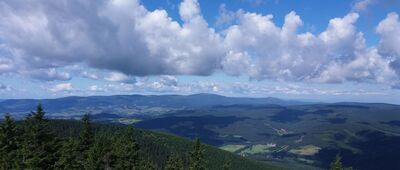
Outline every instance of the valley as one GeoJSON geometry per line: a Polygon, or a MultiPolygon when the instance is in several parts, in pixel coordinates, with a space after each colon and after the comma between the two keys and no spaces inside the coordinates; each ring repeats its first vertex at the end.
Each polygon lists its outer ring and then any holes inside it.
{"type": "MultiPolygon", "coordinates": [[[[145,129],[172,134],[191,139],[198,137],[205,143],[250,159],[261,161],[283,167],[301,169],[327,169],[337,153],[341,154],[344,165],[359,169],[374,169],[381,167],[388,169],[399,166],[393,159],[400,156],[400,146],[396,145],[400,142],[400,106],[388,104],[368,103],[314,103],[286,102],[282,100],[280,104],[264,102],[258,102],[255,98],[251,103],[247,98],[244,102],[238,99],[208,94],[206,98],[213,97],[216,104],[200,104],[203,95],[173,97],[182,98],[173,103],[166,95],[156,103],[150,102],[134,103],[130,100],[118,101],[118,106],[111,103],[98,104],[88,97],[87,101],[76,105],[72,104],[61,107],[49,108],[49,116],[54,119],[79,119],[83,112],[90,112],[94,121],[99,122],[132,125],[137,128],[145,129]],[[187,103],[179,104],[182,100],[187,103]]],[[[23,111],[24,102],[19,101],[12,105],[7,100],[0,103],[0,107],[4,109],[9,108],[22,111],[15,113],[17,117],[23,115],[23,111]]],[[[47,103],[58,103],[57,99],[42,102],[45,108],[47,103]]]]}

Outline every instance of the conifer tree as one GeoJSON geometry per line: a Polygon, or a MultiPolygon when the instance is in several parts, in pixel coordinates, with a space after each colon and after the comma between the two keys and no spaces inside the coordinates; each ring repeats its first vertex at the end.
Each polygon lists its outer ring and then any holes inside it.
{"type": "Polygon", "coordinates": [[[82,166],[84,166],[84,162],[88,163],[87,162],[89,151],[93,145],[94,141],[94,132],[93,132],[91,123],[90,116],[87,112],[82,118],[83,129],[82,129],[80,134],[79,137],[79,142],[77,148],[77,162],[82,166]]]}
{"type": "Polygon", "coordinates": [[[19,163],[18,156],[17,157],[18,151],[18,134],[17,129],[10,115],[8,113],[5,115],[5,119],[4,121],[0,126],[0,156],[1,154],[0,161],[0,169],[11,169],[15,168],[14,165],[19,163]]]}
{"type": "Polygon", "coordinates": [[[198,138],[196,138],[195,143],[193,149],[190,153],[190,158],[191,158],[190,162],[190,166],[189,169],[192,170],[205,170],[206,164],[204,157],[204,151],[203,147],[198,138]]]}
{"type": "Polygon", "coordinates": [[[341,158],[339,154],[337,154],[334,162],[331,163],[330,169],[333,170],[342,170],[343,168],[343,166],[341,162],[341,158]]]}
{"type": "Polygon", "coordinates": [[[83,129],[80,135],[80,143],[79,148],[81,152],[83,152],[89,149],[93,143],[94,137],[94,132],[93,134],[91,123],[90,116],[89,114],[85,114],[82,119],[83,127],[83,129]]]}
{"type": "Polygon", "coordinates": [[[140,161],[139,160],[139,147],[134,138],[133,129],[130,125],[125,131],[123,135],[118,139],[114,139],[113,157],[114,161],[114,167],[117,169],[137,169],[139,166],[140,161]]]}
{"type": "Polygon", "coordinates": [[[340,154],[337,154],[335,159],[336,160],[332,162],[330,166],[330,170],[351,170],[354,168],[350,167],[344,167],[341,161],[342,158],[341,158],[340,154]]]}
{"type": "Polygon", "coordinates": [[[142,160],[141,159],[140,164],[139,170],[154,170],[156,169],[155,165],[152,161],[148,160],[142,160]]]}
{"type": "Polygon", "coordinates": [[[184,168],[182,160],[179,158],[177,154],[171,154],[168,158],[167,162],[166,163],[165,170],[183,170],[184,168]]]}
{"type": "Polygon", "coordinates": [[[27,117],[25,122],[25,126],[23,139],[24,139],[22,150],[23,163],[26,169],[49,169],[53,167],[57,159],[56,155],[57,151],[57,143],[54,136],[48,131],[47,126],[48,120],[44,118],[45,114],[41,104],[38,104],[35,112],[31,112],[27,117]]]}
{"type": "Polygon", "coordinates": [[[232,161],[230,159],[226,159],[223,165],[223,170],[230,170],[232,166],[232,161]]]}
{"type": "Polygon", "coordinates": [[[77,141],[72,138],[70,138],[64,142],[60,150],[60,157],[58,161],[56,163],[56,168],[59,169],[80,169],[81,167],[78,161],[78,155],[79,157],[77,146],[78,148],[78,144],[77,141]]]}
{"type": "Polygon", "coordinates": [[[92,146],[87,151],[86,157],[84,160],[83,165],[84,169],[92,170],[99,169],[113,169],[115,162],[114,164],[112,152],[113,147],[112,144],[115,140],[109,135],[105,133],[104,134],[100,134],[95,136],[92,146]]]}

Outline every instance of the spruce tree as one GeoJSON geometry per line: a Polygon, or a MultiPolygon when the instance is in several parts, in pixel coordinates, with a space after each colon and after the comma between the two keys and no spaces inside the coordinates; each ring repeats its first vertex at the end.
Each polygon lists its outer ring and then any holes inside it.
{"type": "Polygon", "coordinates": [[[330,170],[351,170],[354,168],[350,167],[344,167],[341,161],[342,158],[341,158],[340,154],[337,154],[335,160],[331,163],[330,168],[330,170]]]}
{"type": "Polygon", "coordinates": [[[93,134],[91,123],[90,116],[89,114],[85,114],[82,119],[83,127],[83,129],[80,135],[80,143],[79,148],[81,152],[83,152],[89,149],[93,143],[94,137],[94,132],[93,134]]]}
{"type": "Polygon", "coordinates": [[[225,161],[223,165],[223,170],[230,170],[232,166],[232,160],[230,159],[225,159],[225,161]]]}
{"type": "Polygon", "coordinates": [[[177,154],[171,154],[168,158],[168,159],[165,166],[165,170],[183,170],[184,168],[182,160],[181,160],[177,154]]]}
{"type": "Polygon", "coordinates": [[[155,165],[152,161],[148,160],[142,160],[141,159],[140,164],[139,170],[154,170],[156,169],[155,165]]]}
{"type": "Polygon", "coordinates": [[[332,170],[342,170],[343,168],[343,166],[341,162],[341,158],[339,154],[337,154],[334,162],[331,163],[330,168],[332,170]]]}
{"type": "Polygon", "coordinates": [[[130,125],[124,132],[122,136],[120,138],[116,139],[113,140],[114,147],[113,148],[113,157],[114,167],[117,169],[137,169],[139,166],[140,161],[139,160],[139,147],[134,138],[133,129],[130,125]]]}
{"type": "Polygon", "coordinates": [[[58,146],[54,136],[48,130],[47,126],[48,120],[44,118],[45,114],[41,104],[38,104],[35,112],[31,112],[27,117],[25,122],[25,126],[23,139],[24,139],[22,151],[23,163],[26,169],[34,169],[32,170],[41,169],[51,169],[54,165],[57,159],[56,155],[58,146]]]}
{"type": "Polygon", "coordinates": [[[110,138],[110,135],[106,134],[100,134],[95,136],[94,141],[93,139],[94,142],[87,152],[86,157],[83,163],[84,169],[92,170],[99,169],[109,169],[113,167],[112,150],[112,145],[113,139],[110,138]]]}
{"type": "Polygon", "coordinates": [[[14,165],[19,163],[18,154],[18,134],[17,129],[14,122],[8,112],[5,116],[5,120],[4,121],[0,126],[0,156],[1,154],[0,161],[0,169],[14,169],[15,167],[14,165]]]}
{"type": "Polygon", "coordinates": [[[93,145],[94,141],[94,132],[93,132],[91,123],[90,116],[87,112],[82,118],[83,129],[82,129],[80,134],[79,137],[79,142],[77,148],[78,154],[77,158],[78,164],[83,167],[84,166],[84,162],[87,162],[89,151],[93,145]]]}
{"type": "Polygon", "coordinates": [[[198,138],[195,139],[195,145],[194,143],[193,149],[190,153],[190,158],[191,158],[190,162],[190,166],[189,169],[192,170],[205,170],[206,163],[204,157],[204,151],[203,147],[198,138]]]}
{"type": "Polygon", "coordinates": [[[78,161],[78,155],[79,157],[78,150],[78,145],[77,141],[70,137],[68,140],[65,140],[60,150],[60,157],[58,161],[56,163],[56,168],[59,169],[80,169],[81,167],[78,161]]]}

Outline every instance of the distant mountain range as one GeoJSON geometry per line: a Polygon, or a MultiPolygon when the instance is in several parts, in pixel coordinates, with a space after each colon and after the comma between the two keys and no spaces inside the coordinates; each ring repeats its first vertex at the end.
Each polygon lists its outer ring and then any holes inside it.
{"type": "Polygon", "coordinates": [[[306,104],[306,102],[279,99],[270,97],[264,98],[232,97],[228,97],[214,94],[200,93],[202,94],[184,95],[127,95],[99,96],[77,97],[76,96],[53,99],[18,99],[0,100],[0,108],[1,112],[20,113],[27,113],[39,103],[40,103],[45,107],[48,112],[53,113],[69,111],[86,111],[98,113],[101,113],[106,111],[115,110],[115,108],[125,108],[129,110],[131,108],[150,108],[154,107],[163,108],[185,109],[192,108],[201,108],[211,106],[243,105],[282,105],[284,106],[306,104]]]}

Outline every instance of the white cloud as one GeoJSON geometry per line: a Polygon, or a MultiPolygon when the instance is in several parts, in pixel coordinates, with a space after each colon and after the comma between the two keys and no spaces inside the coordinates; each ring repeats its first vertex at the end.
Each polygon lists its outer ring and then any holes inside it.
{"type": "Polygon", "coordinates": [[[140,89],[144,91],[151,92],[180,92],[180,85],[178,79],[174,76],[166,75],[162,75],[164,76],[159,76],[159,78],[158,79],[153,81],[146,79],[142,79],[137,83],[135,85],[135,89],[140,89]]]}
{"type": "Polygon", "coordinates": [[[136,81],[136,79],[135,78],[124,74],[119,72],[111,72],[106,78],[105,76],[105,80],[115,82],[131,83],[135,83],[136,81]]]}
{"type": "Polygon", "coordinates": [[[94,80],[98,80],[99,78],[97,74],[95,73],[90,72],[86,71],[82,71],[81,75],[86,78],[93,79],[94,80]]]}
{"type": "MultiPolygon", "coordinates": [[[[350,81],[364,81],[390,84],[396,76],[393,70],[400,74],[398,57],[400,53],[398,46],[400,30],[398,14],[391,13],[379,24],[376,30],[381,37],[379,47],[366,47],[363,33],[358,31],[355,24],[360,16],[357,12],[363,10],[375,0],[362,0],[354,4],[354,11],[340,18],[334,18],[330,20],[326,29],[318,34],[297,31],[303,26],[302,18],[293,11],[286,15],[282,27],[274,23],[272,15],[266,15],[240,10],[236,12],[230,11],[221,5],[221,23],[233,23],[224,30],[217,32],[203,18],[199,2],[195,0],[183,0],[179,6],[179,13],[182,23],[173,20],[164,9],[149,11],[137,0],[102,0],[98,1],[80,0],[63,0],[55,2],[51,0],[33,1],[14,0],[0,2],[0,20],[5,22],[0,22],[0,74],[8,72],[25,75],[42,80],[71,80],[71,74],[61,68],[76,64],[80,64],[104,71],[110,71],[104,79],[109,81],[122,83],[130,89],[135,88],[135,76],[168,75],[209,75],[218,69],[230,75],[236,76],[244,74],[253,79],[262,80],[266,79],[290,81],[313,81],[335,83],[350,81]]],[[[174,77],[165,77],[153,83],[154,89],[164,87],[171,89],[180,86],[174,77]]],[[[104,78],[92,72],[84,71],[77,75],[96,80],[104,78]]],[[[206,85],[212,90],[220,91],[221,87],[206,85]]]]}
{"type": "Polygon", "coordinates": [[[394,65],[388,59],[382,56],[380,50],[375,47],[366,48],[365,40],[362,32],[358,32],[354,24],[360,16],[356,13],[350,13],[342,18],[335,18],[330,20],[326,30],[317,35],[312,34],[308,32],[304,33],[298,33],[297,30],[303,23],[300,17],[294,12],[287,14],[282,27],[276,26],[272,19],[272,15],[260,15],[260,14],[238,11],[239,23],[228,28],[226,32],[224,43],[228,51],[225,57],[222,61],[222,65],[225,72],[231,75],[247,74],[252,78],[260,80],[267,79],[294,81],[305,81],[329,83],[340,83],[348,81],[380,83],[389,84],[397,78],[390,65],[394,65]]]}
{"type": "Polygon", "coordinates": [[[389,13],[384,20],[381,21],[376,28],[376,32],[380,35],[381,39],[378,47],[379,49],[380,54],[382,55],[390,61],[390,66],[397,74],[397,79],[392,81],[391,82],[393,88],[399,89],[400,79],[399,81],[400,75],[400,35],[400,24],[399,15],[396,13],[389,13]]]}
{"type": "Polygon", "coordinates": [[[357,32],[356,28],[354,24],[360,16],[356,13],[348,13],[345,17],[341,18],[335,18],[330,20],[327,29],[318,36],[323,41],[328,54],[326,54],[336,58],[339,57],[347,58],[351,59],[353,56],[355,51],[365,48],[365,41],[361,32],[357,32]]]}
{"type": "Polygon", "coordinates": [[[179,8],[179,12],[181,16],[184,21],[190,21],[192,18],[199,17],[200,12],[199,3],[198,4],[197,0],[185,0],[180,4],[179,8]]]}
{"type": "Polygon", "coordinates": [[[51,91],[49,92],[69,92],[73,90],[74,90],[74,89],[71,83],[59,83],[61,84],[57,84],[47,90],[51,91]]]}
{"type": "Polygon", "coordinates": [[[354,24],[359,16],[355,13],[351,13],[342,18],[335,18],[330,21],[326,30],[318,35],[314,35],[308,32],[304,33],[297,33],[297,28],[303,25],[301,18],[294,12],[287,14],[282,27],[276,26],[272,19],[272,15],[264,15],[248,13],[239,13],[239,24],[231,26],[226,33],[225,44],[229,52],[222,61],[222,65],[225,71],[233,75],[237,75],[241,73],[246,73],[256,79],[272,79],[298,81],[304,81],[317,79],[330,63],[343,62],[351,61],[356,58],[355,53],[365,48],[363,34],[356,31],[354,24]]]}
{"type": "Polygon", "coordinates": [[[88,87],[88,90],[92,92],[102,92],[106,91],[102,88],[96,85],[92,85],[88,87]]]}
{"type": "Polygon", "coordinates": [[[255,74],[253,73],[252,73],[251,68],[255,66],[251,63],[251,58],[247,52],[237,52],[229,51],[225,58],[221,61],[223,62],[221,63],[225,72],[230,75],[237,76],[241,74],[246,70],[251,74],[255,74]]]}
{"type": "Polygon", "coordinates": [[[376,31],[380,36],[381,38],[379,46],[381,52],[387,55],[395,56],[400,57],[400,35],[400,24],[399,15],[396,13],[389,13],[386,18],[379,23],[376,29],[376,31]]]}
{"type": "Polygon", "coordinates": [[[174,79],[180,83],[175,84],[163,83],[163,80],[166,76],[161,76],[157,79],[139,78],[137,83],[133,84],[117,83],[118,82],[102,85],[92,85],[87,87],[89,94],[99,93],[114,94],[134,93],[153,94],[184,94],[207,93],[213,93],[230,96],[253,96],[257,97],[274,96],[320,96],[377,96],[388,95],[388,91],[384,89],[363,89],[366,87],[359,87],[355,88],[355,84],[350,86],[343,86],[337,89],[316,87],[314,83],[311,87],[307,84],[288,83],[284,84],[262,84],[250,82],[239,82],[207,81],[199,80],[201,81],[179,81],[176,77],[168,76],[169,78],[174,79]]]}
{"type": "Polygon", "coordinates": [[[221,4],[219,8],[219,13],[217,18],[216,21],[215,25],[218,27],[220,27],[227,26],[232,24],[236,18],[236,13],[232,11],[226,9],[226,4],[221,4]]]}
{"type": "Polygon", "coordinates": [[[48,81],[59,80],[66,81],[71,79],[71,75],[70,74],[66,72],[58,71],[54,68],[50,68],[48,69],[38,69],[30,71],[21,71],[20,73],[39,80],[48,81]]]}
{"type": "Polygon", "coordinates": [[[181,25],[171,19],[165,10],[148,11],[136,0],[121,1],[115,0],[91,1],[74,1],[66,0],[56,3],[50,0],[25,2],[17,0],[18,1],[5,1],[0,4],[0,19],[7,22],[0,22],[0,35],[2,42],[21,51],[23,61],[30,61],[24,66],[28,68],[43,67],[57,67],[79,62],[86,62],[92,67],[117,71],[130,75],[181,74],[194,74],[207,75],[212,73],[219,65],[219,59],[223,54],[219,39],[219,35],[209,28],[207,23],[200,14],[200,8],[198,2],[194,0],[184,0],[179,8],[181,17],[185,22],[181,25]]]}
{"type": "MultiPolygon", "coordinates": [[[[98,87],[104,90],[105,91],[113,93],[126,92],[134,92],[132,91],[136,90],[139,92],[139,91],[140,90],[136,89],[137,85],[135,84],[130,84],[120,83],[114,84],[116,83],[112,83],[108,84],[102,87],[98,87]]],[[[144,92],[142,91],[140,91],[140,92],[144,92]]]]}
{"type": "Polygon", "coordinates": [[[174,76],[167,75],[163,76],[160,76],[160,78],[159,82],[164,85],[169,86],[177,86],[178,84],[178,79],[174,76]]]}
{"type": "Polygon", "coordinates": [[[350,61],[345,63],[331,62],[327,67],[327,69],[322,72],[319,78],[320,81],[325,82],[337,83],[341,83],[347,80],[354,81],[369,81],[376,82],[385,83],[385,81],[392,80],[395,76],[395,74],[389,65],[389,61],[384,59],[378,54],[378,50],[376,48],[372,48],[356,54],[354,59],[350,61]]]}
{"type": "Polygon", "coordinates": [[[378,1],[376,0],[357,0],[353,5],[351,10],[354,12],[362,12],[368,9],[368,7],[376,3],[378,1]]]}

